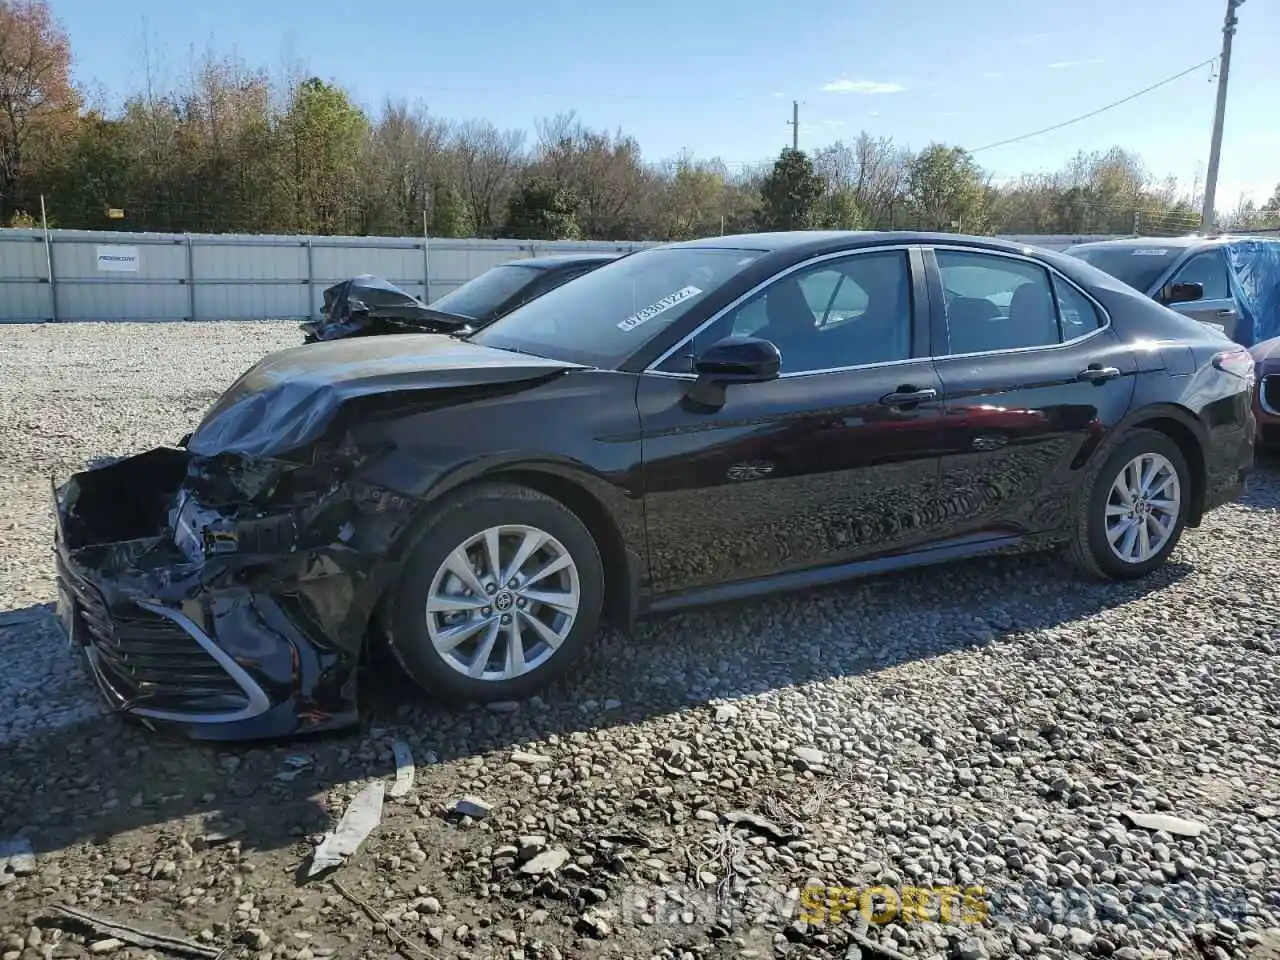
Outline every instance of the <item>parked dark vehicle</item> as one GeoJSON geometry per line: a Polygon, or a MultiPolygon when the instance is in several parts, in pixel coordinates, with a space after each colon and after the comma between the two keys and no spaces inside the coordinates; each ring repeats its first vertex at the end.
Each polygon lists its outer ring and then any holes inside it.
{"type": "Polygon", "coordinates": [[[501,316],[567,282],[618,258],[620,254],[573,254],[514,260],[491,268],[428,305],[384,279],[365,274],[334,285],[324,291],[323,320],[301,323],[305,344],[359,336],[419,332],[467,334],[476,331],[501,316]]]}
{"type": "Polygon", "coordinates": [[[375,337],[282,350],[251,367],[211,408],[183,447],[161,448],[75,475],[55,492],[61,617],[121,712],[203,738],[237,739],[330,729],[356,720],[355,673],[371,637],[383,636],[409,676],[444,699],[474,702],[523,698],[569,669],[605,620],[624,627],[639,615],[983,554],[1059,547],[1090,576],[1132,580],[1163,565],[1186,529],[1238,494],[1253,459],[1252,359],[1246,351],[1076,258],[990,239],[931,234],[799,232],[724,237],[672,244],[631,255],[543,296],[466,338],[425,335],[375,337]]]}
{"type": "Polygon", "coordinates": [[[1254,401],[1254,414],[1258,425],[1256,442],[1259,447],[1271,452],[1280,451],[1280,335],[1254,345],[1250,350],[1256,364],[1256,383],[1254,401]]]}

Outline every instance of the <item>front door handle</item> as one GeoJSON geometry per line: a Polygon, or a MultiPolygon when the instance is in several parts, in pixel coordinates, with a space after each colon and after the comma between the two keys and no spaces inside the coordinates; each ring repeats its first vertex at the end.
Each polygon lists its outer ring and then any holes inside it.
{"type": "Polygon", "coordinates": [[[1224,308],[1216,311],[1215,315],[1219,317],[1231,317],[1235,316],[1235,310],[1230,308],[1224,308]]]}
{"type": "Polygon", "coordinates": [[[1098,364],[1092,364],[1077,375],[1077,380],[1099,383],[1122,376],[1121,371],[1115,367],[1104,367],[1098,364]]]}
{"type": "Polygon", "coordinates": [[[888,406],[901,406],[936,399],[937,395],[936,389],[932,388],[917,389],[910,385],[902,385],[897,390],[881,397],[878,403],[888,406]]]}

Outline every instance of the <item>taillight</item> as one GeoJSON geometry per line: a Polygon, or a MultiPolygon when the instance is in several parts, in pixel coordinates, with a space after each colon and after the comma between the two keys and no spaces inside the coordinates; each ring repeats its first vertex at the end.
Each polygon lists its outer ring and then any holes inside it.
{"type": "Polygon", "coordinates": [[[1252,382],[1255,376],[1255,361],[1251,354],[1241,346],[1233,349],[1216,353],[1212,361],[1214,368],[1252,382]]]}

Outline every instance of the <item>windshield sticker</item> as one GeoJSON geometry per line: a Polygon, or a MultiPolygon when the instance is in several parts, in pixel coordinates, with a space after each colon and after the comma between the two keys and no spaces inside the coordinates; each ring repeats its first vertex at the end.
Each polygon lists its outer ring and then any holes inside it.
{"type": "Polygon", "coordinates": [[[1151,248],[1144,248],[1142,249],[1137,249],[1133,251],[1133,256],[1163,256],[1167,255],[1169,251],[1167,249],[1151,248]]]}
{"type": "Polygon", "coordinates": [[[654,317],[678,304],[684,300],[702,293],[702,289],[695,286],[686,286],[621,321],[617,325],[618,329],[628,332],[647,322],[654,317]]]}

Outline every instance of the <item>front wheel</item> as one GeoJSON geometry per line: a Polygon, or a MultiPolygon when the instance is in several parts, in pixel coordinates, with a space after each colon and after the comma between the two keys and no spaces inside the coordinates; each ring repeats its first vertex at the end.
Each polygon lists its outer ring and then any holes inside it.
{"type": "Polygon", "coordinates": [[[1091,475],[1082,496],[1069,553],[1076,565],[1089,574],[1106,579],[1127,580],[1141,578],[1164,564],[1176,546],[1185,527],[1190,504],[1190,478],[1186,460],[1180,448],[1166,434],[1150,429],[1138,429],[1122,440],[1091,475]]]}
{"type": "Polygon", "coordinates": [[[393,652],[408,674],[425,690],[452,701],[487,702],[525,698],[565,674],[599,630],[604,580],[600,552],[587,526],[562,503],[526,487],[490,484],[467,491],[437,513],[406,565],[393,599],[389,641],[393,652]]]}

